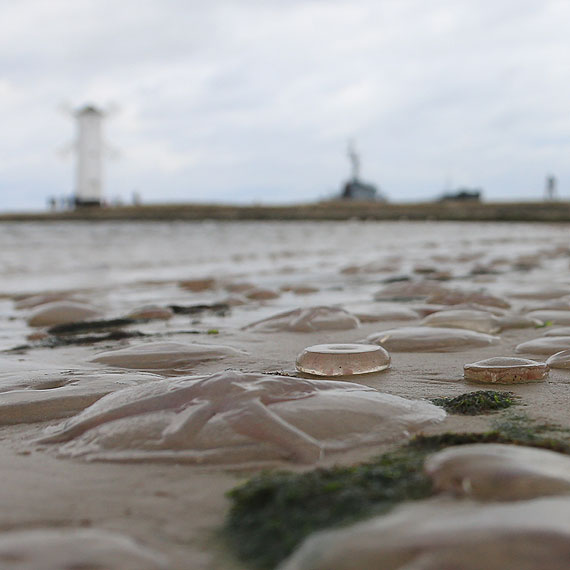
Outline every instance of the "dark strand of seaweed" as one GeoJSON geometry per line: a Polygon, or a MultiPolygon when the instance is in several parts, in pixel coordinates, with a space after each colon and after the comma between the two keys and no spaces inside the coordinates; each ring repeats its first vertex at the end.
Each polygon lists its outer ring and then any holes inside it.
{"type": "Polygon", "coordinates": [[[478,391],[465,393],[455,397],[448,397],[436,398],[431,400],[434,404],[443,407],[447,412],[452,414],[473,415],[478,415],[507,408],[516,403],[514,394],[510,392],[501,392],[489,390],[482,390],[478,391]]]}

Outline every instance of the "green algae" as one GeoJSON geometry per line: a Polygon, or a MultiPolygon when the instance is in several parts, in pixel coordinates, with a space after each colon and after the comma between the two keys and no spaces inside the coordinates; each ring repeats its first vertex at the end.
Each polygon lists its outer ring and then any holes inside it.
{"type": "Polygon", "coordinates": [[[434,404],[443,407],[449,414],[478,415],[507,408],[516,403],[514,394],[510,392],[501,392],[489,390],[480,390],[459,395],[455,397],[448,397],[436,398],[431,400],[434,404]]]}
{"type": "Polygon", "coordinates": [[[570,454],[570,429],[552,424],[541,424],[523,415],[508,415],[493,423],[491,430],[480,433],[446,433],[434,435],[418,435],[401,447],[365,463],[347,467],[320,468],[304,473],[294,473],[281,471],[260,473],[227,494],[232,504],[223,531],[224,539],[238,558],[253,568],[264,570],[273,568],[286,557],[312,532],[329,527],[345,525],[363,518],[385,513],[401,502],[425,499],[433,494],[431,481],[423,472],[424,459],[430,454],[450,446],[477,443],[506,443],[544,448],[570,454]]]}

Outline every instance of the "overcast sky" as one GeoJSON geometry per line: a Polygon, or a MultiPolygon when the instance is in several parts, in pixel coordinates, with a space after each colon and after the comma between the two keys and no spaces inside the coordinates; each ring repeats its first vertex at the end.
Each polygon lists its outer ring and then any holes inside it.
{"type": "Polygon", "coordinates": [[[556,174],[560,196],[570,200],[570,2],[563,0],[0,0],[0,210],[44,208],[47,196],[73,192],[74,156],[60,153],[75,140],[74,120],[62,110],[90,103],[115,110],[105,121],[105,136],[113,155],[105,163],[105,194],[128,201],[136,190],[146,202],[175,201],[288,203],[318,199],[338,191],[350,170],[346,153],[347,139],[354,139],[362,160],[362,178],[378,185],[391,201],[431,200],[447,187],[481,187],[487,200],[541,199],[547,173],[556,174]]]}

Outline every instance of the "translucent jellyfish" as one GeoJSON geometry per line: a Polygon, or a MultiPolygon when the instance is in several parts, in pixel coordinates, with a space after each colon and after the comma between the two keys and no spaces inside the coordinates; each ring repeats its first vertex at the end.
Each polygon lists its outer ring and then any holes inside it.
{"type": "Polygon", "coordinates": [[[387,369],[390,365],[390,356],[386,350],[377,345],[355,344],[322,344],[308,347],[301,352],[296,361],[297,371],[318,376],[346,376],[376,372],[387,369]]]}
{"type": "Polygon", "coordinates": [[[391,329],[375,333],[367,337],[367,342],[380,345],[392,352],[439,352],[458,351],[473,348],[489,346],[498,342],[498,337],[463,329],[438,327],[400,327],[402,328],[391,329]]]}
{"type": "Polygon", "coordinates": [[[146,305],[133,310],[127,314],[127,318],[136,319],[163,320],[167,320],[173,317],[174,313],[170,308],[158,306],[159,305],[146,305]]]}
{"type": "Polygon", "coordinates": [[[298,332],[309,332],[327,330],[344,330],[353,329],[359,327],[360,323],[357,317],[345,310],[337,307],[321,306],[312,306],[314,307],[300,308],[286,312],[277,314],[268,318],[247,325],[244,329],[250,329],[267,332],[287,331],[298,332]]]}
{"type": "Polygon", "coordinates": [[[190,291],[196,293],[210,290],[216,287],[217,283],[216,279],[211,277],[206,277],[204,278],[200,278],[192,279],[181,281],[178,285],[182,288],[190,291]]]}
{"type": "Polygon", "coordinates": [[[544,332],[543,336],[547,337],[560,336],[566,336],[570,337],[570,326],[566,327],[550,327],[544,332]]]}
{"type": "Polygon", "coordinates": [[[465,379],[482,383],[490,383],[507,384],[537,382],[545,379],[549,371],[549,366],[545,363],[533,361],[528,359],[505,357],[495,357],[464,365],[464,375],[465,379]]]}
{"type": "Polygon", "coordinates": [[[57,301],[55,302],[42,305],[31,314],[27,321],[29,326],[37,327],[44,326],[51,326],[99,318],[103,314],[94,307],[81,303],[70,301],[57,301]]]}
{"type": "Polygon", "coordinates": [[[227,357],[243,355],[244,353],[228,346],[204,344],[188,344],[173,342],[153,342],[132,346],[127,348],[99,353],[90,361],[116,367],[156,372],[163,374],[180,374],[187,373],[195,365],[203,362],[222,359],[227,357]]]}
{"type": "Polygon", "coordinates": [[[527,570],[567,570],[570,557],[570,497],[549,497],[525,501],[486,504],[458,501],[428,501],[404,505],[384,516],[379,516],[355,525],[314,534],[277,570],[352,570],[356,569],[379,570],[504,570],[508,569],[527,570]]]}
{"type": "Polygon", "coordinates": [[[403,282],[399,281],[387,285],[373,296],[376,301],[400,301],[421,300],[435,294],[446,294],[449,290],[436,282],[430,281],[403,282]]]}
{"type": "Polygon", "coordinates": [[[410,433],[444,419],[445,411],[427,401],[412,400],[381,393],[371,388],[350,382],[338,382],[225,371],[214,375],[158,382],[120,391],[103,398],[87,409],[54,429],[47,430],[42,443],[66,443],[59,447],[59,455],[109,461],[151,461],[226,464],[283,460],[313,463],[326,455],[364,446],[406,439],[410,433]]]}
{"type": "Polygon", "coordinates": [[[59,528],[12,531],[0,533],[0,558],[2,570],[94,570],[98,569],[113,570],[166,570],[168,566],[163,556],[114,531],[110,532],[93,529],[65,529],[59,528]]]}
{"type": "Polygon", "coordinates": [[[510,304],[505,298],[496,296],[491,294],[479,291],[464,291],[455,289],[433,294],[427,299],[427,303],[447,305],[454,305],[466,303],[474,303],[485,306],[489,306],[501,308],[509,308],[510,304]]]}
{"type": "Polygon", "coordinates": [[[558,352],[554,354],[547,359],[547,363],[549,367],[559,369],[570,369],[570,348],[565,350],[558,352]]]}
{"type": "Polygon", "coordinates": [[[570,287],[566,286],[544,286],[546,287],[534,288],[530,288],[521,290],[517,290],[509,292],[509,297],[514,298],[529,299],[544,300],[557,299],[570,294],[570,287]]]}
{"type": "Polygon", "coordinates": [[[570,325],[570,310],[535,310],[537,311],[532,311],[526,314],[529,317],[538,319],[543,322],[548,322],[552,324],[563,325],[570,325]]]}
{"type": "Polygon", "coordinates": [[[480,500],[497,500],[504,501],[532,499],[542,496],[570,494],[570,457],[548,450],[513,445],[495,444],[475,444],[450,447],[429,457],[424,466],[426,473],[432,478],[436,490],[470,497],[480,500]]]}
{"type": "Polygon", "coordinates": [[[15,304],[16,309],[20,310],[25,309],[32,309],[42,305],[59,301],[72,301],[87,304],[87,299],[78,297],[74,292],[63,291],[59,292],[49,293],[26,296],[18,300],[15,304]]]}
{"type": "Polygon", "coordinates": [[[491,313],[486,311],[460,309],[458,310],[447,310],[433,313],[424,318],[420,323],[424,326],[458,328],[471,330],[482,333],[493,334],[501,331],[500,321],[498,317],[491,313]]]}
{"type": "Polygon", "coordinates": [[[419,313],[410,308],[401,306],[389,306],[383,303],[380,306],[376,305],[359,305],[349,306],[348,309],[359,319],[361,323],[369,322],[392,321],[407,321],[419,319],[419,313]]]}
{"type": "Polygon", "coordinates": [[[558,336],[556,337],[544,337],[527,341],[516,346],[515,353],[541,354],[550,356],[556,353],[570,348],[570,336],[558,336]]]}
{"type": "Polygon", "coordinates": [[[110,373],[105,371],[79,370],[60,370],[23,369],[0,373],[0,425],[40,422],[63,418],[79,412],[111,392],[149,382],[164,379],[157,375],[142,373],[110,373]]]}

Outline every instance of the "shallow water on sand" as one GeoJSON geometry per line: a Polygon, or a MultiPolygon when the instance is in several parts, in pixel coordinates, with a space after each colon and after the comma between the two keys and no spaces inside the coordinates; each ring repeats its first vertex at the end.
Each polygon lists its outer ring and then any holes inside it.
{"type": "Polygon", "coordinates": [[[339,304],[348,308],[359,303],[371,303],[373,295],[385,280],[401,277],[450,277],[452,286],[483,288],[495,294],[526,286],[530,288],[553,283],[568,284],[568,227],[564,225],[528,224],[418,222],[227,222],[206,221],[199,223],[175,222],[121,222],[7,223],[0,226],[0,348],[9,346],[26,331],[15,315],[10,297],[26,294],[71,290],[104,309],[106,317],[124,315],[128,310],[147,304],[184,304],[221,302],[228,297],[227,283],[246,282],[261,288],[276,290],[281,294],[272,300],[252,300],[234,309],[224,323],[241,326],[280,311],[308,305],[339,304]],[[178,281],[212,277],[217,280],[217,285],[199,293],[179,288],[178,281]],[[314,289],[310,294],[298,294],[294,288],[303,285],[314,289]]]}

